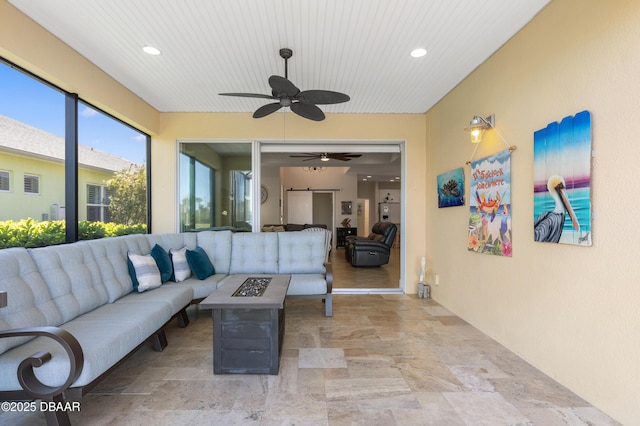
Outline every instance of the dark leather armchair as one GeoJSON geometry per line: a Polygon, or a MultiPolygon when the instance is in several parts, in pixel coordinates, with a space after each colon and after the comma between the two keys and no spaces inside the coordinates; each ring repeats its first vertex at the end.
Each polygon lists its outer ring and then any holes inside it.
{"type": "Polygon", "coordinates": [[[351,236],[347,237],[345,245],[345,255],[346,259],[353,267],[368,266],[379,266],[389,263],[390,251],[393,244],[397,230],[397,226],[390,222],[379,222],[373,225],[371,234],[367,237],[361,237],[351,236]]]}

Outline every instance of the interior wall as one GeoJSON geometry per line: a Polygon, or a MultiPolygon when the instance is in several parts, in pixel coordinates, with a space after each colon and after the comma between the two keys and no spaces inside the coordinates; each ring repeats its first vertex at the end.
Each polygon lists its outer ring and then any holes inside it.
{"type": "MultiPolygon", "coordinates": [[[[335,211],[335,227],[339,226],[344,218],[349,218],[352,224],[356,224],[356,212],[354,208],[352,215],[341,215],[341,203],[344,201],[352,201],[354,206],[356,205],[357,195],[357,180],[355,176],[345,174],[349,167],[328,167],[326,171],[320,172],[310,172],[304,171],[302,167],[282,167],[282,184],[285,190],[292,188],[297,189],[302,189],[307,188],[315,190],[324,189],[335,189],[334,207],[335,211]]],[[[284,201],[286,204],[286,196],[284,201]]]]}
{"type": "Polygon", "coordinates": [[[358,235],[366,237],[371,233],[371,228],[377,220],[377,198],[378,182],[368,181],[358,181],[358,199],[369,199],[368,207],[369,225],[368,229],[363,229],[362,226],[358,225],[358,235]]]}
{"type": "Polygon", "coordinates": [[[262,166],[260,175],[261,183],[267,190],[267,200],[261,204],[260,211],[260,226],[271,224],[281,224],[280,209],[280,205],[281,201],[280,197],[281,179],[279,166],[262,166]]]}
{"type": "MultiPolygon", "coordinates": [[[[639,262],[634,258],[640,249],[637,227],[638,205],[635,195],[640,191],[635,177],[640,159],[636,122],[640,112],[639,94],[640,88],[640,9],[636,1],[554,0],[527,26],[427,113],[427,170],[426,182],[428,267],[440,276],[440,285],[432,287],[432,296],[439,302],[593,404],[624,424],[640,424],[639,398],[640,360],[639,262]],[[591,111],[594,154],[592,169],[593,247],[533,242],[533,132],[585,109],[591,111]],[[465,163],[474,151],[465,128],[474,114],[496,115],[496,127],[510,144],[518,146],[512,157],[512,206],[513,256],[509,258],[479,254],[467,251],[469,168],[465,163]],[[467,207],[438,209],[435,185],[437,174],[464,166],[467,207]]],[[[481,158],[506,148],[494,131],[488,131],[474,158],[481,158]]]]}

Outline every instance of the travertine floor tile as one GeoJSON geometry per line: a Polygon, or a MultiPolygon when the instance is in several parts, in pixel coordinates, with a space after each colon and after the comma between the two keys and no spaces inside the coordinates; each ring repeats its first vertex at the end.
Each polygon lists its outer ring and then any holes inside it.
{"type": "MultiPolygon", "coordinates": [[[[322,302],[315,300],[291,300],[286,302],[286,330],[279,375],[213,375],[211,312],[189,307],[191,324],[183,330],[172,321],[166,328],[169,346],[160,354],[145,346],[118,367],[81,400],[81,412],[70,415],[73,425],[284,425],[489,425],[493,426],[508,425],[618,425],[613,420],[432,300],[422,300],[412,295],[335,295],[334,300],[334,318],[325,318],[322,302]]],[[[45,425],[42,413],[0,413],[0,425],[45,425]]]]}

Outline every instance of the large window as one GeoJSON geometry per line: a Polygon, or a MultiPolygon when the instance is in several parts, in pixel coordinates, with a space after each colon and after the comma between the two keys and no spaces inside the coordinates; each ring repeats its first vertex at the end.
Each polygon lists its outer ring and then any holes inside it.
{"type": "Polygon", "coordinates": [[[0,58],[0,206],[0,249],[10,246],[38,246],[117,234],[149,231],[149,184],[147,158],[151,139],[145,134],[80,100],[75,94],[67,93],[0,58]],[[68,134],[64,129],[78,129],[77,133],[68,134]]]}
{"type": "Polygon", "coordinates": [[[79,204],[85,208],[80,209],[79,220],[110,222],[125,226],[147,225],[147,178],[146,167],[147,139],[146,135],[118,121],[81,101],[78,112],[78,132],[79,136],[78,163],[79,198],[79,204]],[[83,192],[86,187],[87,193],[83,192]]]}

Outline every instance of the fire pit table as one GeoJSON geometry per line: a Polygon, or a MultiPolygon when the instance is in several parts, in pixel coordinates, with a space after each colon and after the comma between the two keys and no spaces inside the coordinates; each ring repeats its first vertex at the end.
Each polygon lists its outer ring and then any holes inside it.
{"type": "Polygon", "coordinates": [[[285,316],[284,301],[290,280],[290,275],[239,274],[231,276],[225,280],[224,284],[201,302],[200,307],[212,310],[213,324],[213,366],[214,374],[278,374],[280,353],[282,348],[285,326],[285,316]]]}

